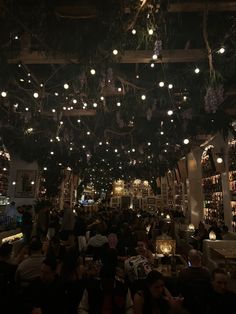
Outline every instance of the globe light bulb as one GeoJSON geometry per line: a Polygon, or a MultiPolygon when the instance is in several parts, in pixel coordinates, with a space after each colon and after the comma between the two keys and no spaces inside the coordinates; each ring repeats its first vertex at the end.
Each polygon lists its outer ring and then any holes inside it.
{"type": "Polygon", "coordinates": [[[222,47],[218,50],[218,53],[222,54],[225,53],[225,49],[226,48],[222,47]]]}
{"type": "Polygon", "coordinates": [[[219,164],[223,163],[223,158],[222,157],[218,157],[216,161],[217,161],[218,165],[219,164]]]}
{"type": "Polygon", "coordinates": [[[146,95],[142,95],[141,98],[143,100],[147,99],[146,98],[146,95]]]}
{"type": "Polygon", "coordinates": [[[152,62],[150,66],[153,68],[155,67],[155,64],[153,63],[152,62]]]}
{"type": "Polygon", "coordinates": [[[65,83],[64,85],[64,89],[69,89],[69,84],[65,83]]]}
{"type": "Polygon", "coordinates": [[[157,60],[158,58],[157,54],[153,54],[152,58],[153,60],[157,60]]]}
{"type": "Polygon", "coordinates": [[[6,91],[3,91],[2,90],[1,95],[4,99],[7,95],[7,92],[6,91]]]}
{"type": "Polygon", "coordinates": [[[75,104],[78,102],[76,101],[78,100],[74,99],[71,101],[75,104]]]}
{"type": "Polygon", "coordinates": [[[199,68],[195,68],[195,70],[194,70],[197,75],[200,71],[200,69],[199,68]]]}
{"type": "Polygon", "coordinates": [[[149,35],[153,35],[154,32],[153,29],[149,29],[148,31],[149,35]]]}
{"type": "Polygon", "coordinates": [[[102,100],[103,102],[104,98],[103,95],[102,97],[101,95],[100,100],[102,100]]]}
{"type": "Polygon", "coordinates": [[[95,69],[91,69],[90,71],[91,75],[95,75],[96,73],[95,69]]]}
{"type": "Polygon", "coordinates": [[[188,140],[187,138],[183,140],[183,142],[185,145],[189,144],[190,140],[189,142],[189,138],[188,140]]]}
{"type": "Polygon", "coordinates": [[[160,82],[159,83],[159,87],[164,87],[164,85],[165,85],[163,81],[162,81],[160,82]]]}
{"type": "Polygon", "coordinates": [[[187,96],[184,96],[183,99],[185,102],[187,100],[187,96]]]}
{"type": "Polygon", "coordinates": [[[168,110],[167,113],[169,116],[173,115],[173,110],[168,110]]]}
{"type": "Polygon", "coordinates": [[[118,50],[116,49],[114,49],[113,52],[114,55],[117,55],[118,54],[118,50]]]}
{"type": "Polygon", "coordinates": [[[170,89],[174,88],[173,87],[173,84],[169,84],[168,87],[170,89]]]}
{"type": "Polygon", "coordinates": [[[121,103],[119,102],[117,102],[117,106],[120,107],[121,105],[121,103]]]}
{"type": "Polygon", "coordinates": [[[134,35],[136,34],[136,30],[134,28],[132,31],[133,36],[134,35]]]}
{"type": "Polygon", "coordinates": [[[39,96],[39,95],[36,91],[33,95],[34,98],[38,98],[39,96]]]}
{"type": "Polygon", "coordinates": [[[93,103],[93,107],[96,108],[97,107],[97,103],[93,103]]]}

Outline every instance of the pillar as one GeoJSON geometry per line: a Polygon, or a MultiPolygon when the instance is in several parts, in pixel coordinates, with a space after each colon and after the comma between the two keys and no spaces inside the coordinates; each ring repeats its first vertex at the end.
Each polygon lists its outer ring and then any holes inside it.
{"type": "Polygon", "coordinates": [[[193,151],[189,153],[187,157],[188,179],[187,185],[188,189],[188,203],[189,207],[188,212],[189,218],[189,222],[193,223],[195,227],[197,227],[199,223],[199,222],[203,220],[203,203],[204,201],[202,187],[202,177],[201,162],[202,150],[201,148],[197,148],[193,150],[193,151]]]}

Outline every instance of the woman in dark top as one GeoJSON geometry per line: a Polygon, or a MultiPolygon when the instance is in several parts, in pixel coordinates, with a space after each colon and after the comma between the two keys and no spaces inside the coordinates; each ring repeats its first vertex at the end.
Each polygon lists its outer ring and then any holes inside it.
{"type": "Polygon", "coordinates": [[[143,291],[137,292],[134,297],[134,314],[165,314],[169,313],[172,307],[173,298],[169,292],[165,287],[165,286],[162,274],[154,270],[147,275],[146,281],[146,286],[143,291]]]}

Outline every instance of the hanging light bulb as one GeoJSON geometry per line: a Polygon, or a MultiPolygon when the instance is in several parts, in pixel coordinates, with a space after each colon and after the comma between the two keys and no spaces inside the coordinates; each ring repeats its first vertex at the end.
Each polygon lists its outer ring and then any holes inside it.
{"type": "Polygon", "coordinates": [[[90,71],[91,75],[95,75],[96,73],[95,69],[91,69],[90,71]]]}
{"type": "Polygon", "coordinates": [[[75,104],[78,102],[76,101],[78,100],[74,99],[71,101],[75,104]]]}
{"type": "Polygon", "coordinates": [[[117,92],[119,92],[123,91],[122,90],[121,86],[120,88],[119,86],[117,90],[119,91],[117,92]]]}
{"type": "Polygon", "coordinates": [[[121,103],[119,102],[117,102],[117,106],[120,107],[121,105],[121,103]]]}
{"type": "Polygon", "coordinates": [[[160,82],[159,83],[159,87],[164,87],[165,83],[162,81],[160,82]]]}
{"type": "Polygon", "coordinates": [[[87,135],[90,135],[91,134],[90,131],[87,131],[87,135]]]}
{"type": "Polygon", "coordinates": [[[157,54],[153,54],[152,58],[153,60],[157,60],[158,58],[157,54]]]}
{"type": "Polygon", "coordinates": [[[148,32],[149,35],[153,35],[154,32],[153,29],[149,29],[148,32]]]}
{"type": "Polygon", "coordinates": [[[93,107],[96,108],[97,107],[97,103],[93,103],[93,107]]]}
{"type": "Polygon", "coordinates": [[[153,68],[155,67],[155,64],[153,63],[152,62],[150,66],[153,68]]]}
{"type": "Polygon", "coordinates": [[[139,75],[136,75],[136,79],[139,79],[139,75]]]}
{"type": "Polygon", "coordinates": [[[143,94],[141,97],[142,100],[145,100],[146,99],[146,95],[143,94]]]}
{"type": "Polygon", "coordinates": [[[53,94],[56,96],[60,95],[56,92],[53,94]]]}
{"type": "Polygon", "coordinates": [[[79,119],[76,121],[79,123],[82,121],[79,119]]]}
{"type": "Polygon", "coordinates": [[[64,85],[64,89],[69,89],[69,84],[65,83],[64,85]]]}
{"type": "Polygon", "coordinates": [[[225,48],[223,47],[221,47],[218,51],[219,54],[224,54],[225,52],[225,48]]]}
{"type": "Polygon", "coordinates": [[[168,87],[170,89],[174,88],[173,87],[173,84],[169,84],[168,87]]]}
{"type": "Polygon", "coordinates": [[[136,34],[136,30],[134,29],[132,29],[132,34],[135,35],[136,34]]]}
{"type": "Polygon", "coordinates": [[[168,110],[167,113],[169,116],[173,115],[173,110],[168,110]]]}
{"type": "Polygon", "coordinates": [[[113,52],[114,55],[117,55],[118,54],[118,50],[116,49],[114,49],[113,52]]]}
{"type": "Polygon", "coordinates": [[[199,68],[195,68],[194,72],[197,74],[201,71],[200,70],[199,68]]]}
{"type": "Polygon", "coordinates": [[[185,145],[189,144],[190,140],[189,142],[189,138],[188,140],[187,138],[183,140],[183,142],[185,145]]]}
{"type": "Polygon", "coordinates": [[[7,95],[7,92],[6,91],[3,91],[2,90],[1,95],[4,99],[7,95]]]}
{"type": "Polygon", "coordinates": [[[222,157],[218,157],[216,161],[217,161],[218,165],[219,164],[223,163],[223,158],[222,157]]]}
{"type": "Polygon", "coordinates": [[[102,97],[101,95],[100,100],[102,100],[103,102],[104,98],[103,95],[102,97]]]}

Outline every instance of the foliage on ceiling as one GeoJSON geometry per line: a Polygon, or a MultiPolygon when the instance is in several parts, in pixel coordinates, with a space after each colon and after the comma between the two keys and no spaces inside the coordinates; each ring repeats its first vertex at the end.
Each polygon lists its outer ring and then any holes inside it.
{"type": "Polygon", "coordinates": [[[1,94],[0,105],[1,136],[6,146],[27,161],[37,160],[44,171],[48,181],[52,176],[57,187],[62,179],[63,169],[67,168],[81,177],[84,182],[93,182],[97,188],[109,188],[113,179],[123,178],[127,180],[134,178],[147,179],[152,183],[155,191],[155,178],[164,174],[167,170],[175,167],[179,159],[187,154],[192,147],[198,144],[198,134],[209,134],[221,131],[227,132],[231,125],[231,119],[224,112],[222,106],[227,99],[227,83],[234,78],[235,68],[235,15],[215,13],[207,16],[199,13],[183,14],[168,13],[168,1],[131,0],[127,1],[75,1],[12,1],[1,1],[2,9],[0,17],[1,30],[0,79],[1,94]],[[54,64],[42,65],[8,64],[8,59],[19,56],[22,50],[22,39],[29,38],[31,42],[30,51],[42,51],[51,56],[61,53],[65,58],[67,64],[58,65],[54,64]],[[198,63],[165,64],[160,62],[163,49],[182,49],[185,48],[201,48],[209,50],[212,58],[198,63]],[[120,64],[120,58],[125,50],[144,50],[151,50],[157,57],[154,61],[151,54],[149,64],[120,64]],[[83,7],[83,16],[78,15],[78,10],[74,12],[62,10],[63,5],[77,4],[83,7]],[[70,63],[71,57],[80,60],[79,64],[70,63]],[[94,7],[92,13],[86,10],[88,6],[94,7]],[[225,48],[224,53],[220,53],[219,48],[225,48]],[[80,110],[79,114],[72,115],[76,110],[80,110]],[[94,13],[95,17],[88,15],[94,13]]]}

